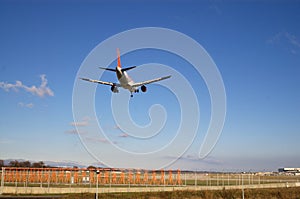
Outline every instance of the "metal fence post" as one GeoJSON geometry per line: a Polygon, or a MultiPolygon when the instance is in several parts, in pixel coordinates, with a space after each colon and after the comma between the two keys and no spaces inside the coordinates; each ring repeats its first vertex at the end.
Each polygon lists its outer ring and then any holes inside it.
{"type": "Polygon", "coordinates": [[[100,172],[98,169],[96,172],[96,178],[97,176],[96,183],[96,199],[98,199],[98,176],[100,172]]]}
{"type": "Polygon", "coordinates": [[[4,185],[4,179],[5,171],[5,167],[2,167],[1,173],[2,171],[1,176],[1,184],[0,195],[4,194],[3,193],[4,185]]]}

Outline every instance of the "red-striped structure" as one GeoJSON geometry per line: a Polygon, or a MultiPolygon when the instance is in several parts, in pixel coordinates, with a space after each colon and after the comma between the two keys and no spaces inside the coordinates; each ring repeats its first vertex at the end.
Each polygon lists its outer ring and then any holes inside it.
{"type": "Polygon", "coordinates": [[[69,184],[84,185],[89,184],[94,185],[97,181],[97,176],[99,185],[111,185],[116,184],[120,185],[124,184],[145,185],[178,185],[182,184],[180,170],[174,171],[169,170],[169,171],[162,170],[158,171],[154,170],[151,171],[147,170],[121,169],[116,169],[102,168],[98,169],[98,175],[95,169],[62,168],[24,168],[6,167],[2,167],[2,180],[6,183],[14,183],[35,184],[60,184],[64,185],[69,184]]]}

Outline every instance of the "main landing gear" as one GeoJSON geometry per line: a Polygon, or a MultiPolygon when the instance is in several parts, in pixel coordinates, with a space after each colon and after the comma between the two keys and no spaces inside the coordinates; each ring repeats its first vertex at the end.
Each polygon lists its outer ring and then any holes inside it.
{"type": "MultiPolygon", "coordinates": [[[[137,89],[133,92],[135,93],[139,93],[139,89],[137,89]]],[[[132,91],[130,96],[133,97],[132,91]]]]}

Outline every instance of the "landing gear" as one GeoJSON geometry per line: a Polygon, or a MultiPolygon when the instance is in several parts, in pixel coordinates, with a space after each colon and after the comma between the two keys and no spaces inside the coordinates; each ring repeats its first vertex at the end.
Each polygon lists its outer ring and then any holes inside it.
{"type": "Polygon", "coordinates": [[[133,97],[133,93],[132,95],[133,92],[135,93],[139,93],[139,89],[134,89],[136,90],[132,91],[131,92],[131,97],[133,97]]]}

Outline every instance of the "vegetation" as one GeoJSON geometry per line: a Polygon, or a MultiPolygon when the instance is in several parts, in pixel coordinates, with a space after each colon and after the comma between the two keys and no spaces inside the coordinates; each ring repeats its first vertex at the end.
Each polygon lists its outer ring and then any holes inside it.
{"type": "Polygon", "coordinates": [[[3,160],[0,160],[0,167],[6,167],[4,166],[13,167],[20,167],[37,168],[41,168],[50,167],[46,165],[44,165],[46,164],[42,161],[32,163],[29,161],[20,161],[16,160],[10,161],[8,165],[5,165],[3,160]]]}
{"type": "MultiPolygon", "coordinates": [[[[134,193],[109,193],[99,194],[98,198],[113,199],[179,199],[183,198],[188,199],[242,199],[242,190],[227,190],[223,189],[223,190],[210,191],[206,190],[202,191],[184,191],[162,192],[156,192],[134,193]]],[[[244,190],[244,197],[248,199],[266,199],[270,198],[275,199],[300,199],[300,188],[280,188],[276,189],[248,189],[244,190]]],[[[83,194],[72,194],[61,197],[64,199],[94,199],[96,194],[81,193],[83,194]]]]}
{"type": "MultiPolygon", "coordinates": [[[[224,190],[217,190],[213,191],[209,190],[197,191],[184,191],[162,192],[155,192],[123,193],[102,193],[98,195],[98,199],[179,199],[183,198],[188,199],[242,199],[242,190],[228,190],[222,189],[224,190]]],[[[244,197],[248,199],[300,199],[300,187],[295,187],[293,188],[288,188],[266,189],[248,189],[244,190],[244,197]]],[[[56,194],[55,198],[59,198],[64,199],[94,199],[96,194],[88,193],[81,193],[79,194],[69,194],[58,196],[56,194]]],[[[54,197],[49,196],[49,198],[54,198],[54,197]]]]}

